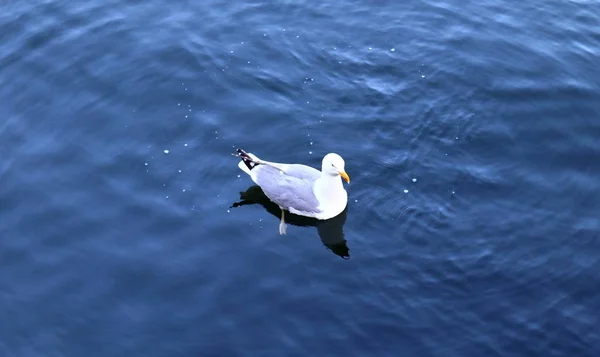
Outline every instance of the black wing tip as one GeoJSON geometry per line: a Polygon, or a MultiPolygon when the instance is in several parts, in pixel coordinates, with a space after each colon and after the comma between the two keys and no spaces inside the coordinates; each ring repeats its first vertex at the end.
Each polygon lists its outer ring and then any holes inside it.
{"type": "Polygon", "coordinates": [[[248,169],[251,170],[259,164],[253,161],[253,160],[243,149],[239,148],[236,151],[238,156],[240,157],[248,169]]]}
{"type": "Polygon", "coordinates": [[[236,149],[237,156],[238,156],[244,159],[248,159],[251,160],[250,156],[243,150],[243,149],[240,148],[236,149]]]}

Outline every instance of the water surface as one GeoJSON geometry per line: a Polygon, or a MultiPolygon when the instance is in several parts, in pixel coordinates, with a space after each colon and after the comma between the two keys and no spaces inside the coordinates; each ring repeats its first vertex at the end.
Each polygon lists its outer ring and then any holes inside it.
{"type": "Polygon", "coordinates": [[[600,6],[594,1],[327,1],[318,3],[305,1],[77,1],[51,0],[0,3],[0,317],[0,355],[5,356],[208,356],[599,356],[599,300],[600,124],[600,6]],[[342,220],[332,224],[338,238],[333,249],[315,225],[291,225],[286,236],[278,235],[278,219],[259,203],[232,207],[253,184],[239,169],[231,154],[237,146],[271,161],[300,162],[317,167],[328,151],[343,155],[350,177],[349,206],[342,220]]]}

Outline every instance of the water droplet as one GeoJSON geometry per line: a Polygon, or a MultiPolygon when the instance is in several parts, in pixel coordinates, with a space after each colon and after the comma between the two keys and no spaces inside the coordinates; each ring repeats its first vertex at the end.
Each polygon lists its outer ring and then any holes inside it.
{"type": "Polygon", "coordinates": [[[391,51],[394,52],[395,52],[395,48],[391,48],[391,51]]]}
{"type": "Polygon", "coordinates": [[[417,182],[417,180],[418,179],[414,178],[413,177],[412,182],[417,182]]]}
{"type": "Polygon", "coordinates": [[[186,143],[183,145],[186,147],[189,145],[186,143]]]}
{"type": "Polygon", "coordinates": [[[186,192],[186,189],[183,189],[182,192],[186,192]]]}
{"type": "Polygon", "coordinates": [[[179,106],[182,104],[178,103],[178,107],[179,106]]]}
{"type": "Polygon", "coordinates": [[[355,202],[358,203],[358,201],[359,200],[355,199],[355,202]]]}
{"type": "Polygon", "coordinates": [[[165,154],[169,154],[170,151],[166,149],[163,151],[165,154]]]}
{"type": "Polygon", "coordinates": [[[146,161],[145,166],[148,166],[148,163],[146,161]]]}
{"type": "Polygon", "coordinates": [[[309,155],[312,155],[313,152],[311,151],[309,151],[309,155]]]}
{"type": "Polygon", "coordinates": [[[166,199],[169,199],[169,196],[166,196],[166,199]]]}
{"type": "Polygon", "coordinates": [[[404,193],[408,193],[410,191],[406,189],[405,188],[404,193]]]}
{"type": "Polygon", "coordinates": [[[188,115],[185,115],[185,118],[188,118],[188,115]]]}
{"type": "Polygon", "coordinates": [[[181,171],[183,170],[178,170],[179,173],[183,172],[181,171]]]}
{"type": "Polygon", "coordinates": [[[239,174],[236,176],[239,178],[242,176],[239,174]]]}
{"type": "Polygon", "coordinates": [[[229,210],[228,208],[227,213],[230,213],[230,209],[229,210]]]}
{"type": "Polygon", "coordinates": [[[421,78],[425,78],[425,75],[422,75],[421,78]]]}

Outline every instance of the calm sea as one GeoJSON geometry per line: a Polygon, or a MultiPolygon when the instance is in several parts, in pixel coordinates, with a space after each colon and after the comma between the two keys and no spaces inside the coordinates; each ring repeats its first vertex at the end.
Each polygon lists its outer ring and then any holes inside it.
{"type": "Polygon", "coordinates": [[[0,1],[0,357],[391,356],[439,357],[536,356],[595,357],[600,355],[600,7],[599,1],[550,0],[266,1],[119,1],[0,1]],[[279,218],[266,201],[248,198],[259,193],[230,154],[239,147],[270,161],[302,163],[318,167],[324,154],[335,151],[344,157],[350,178],[348,211],[323,225],[297,219],[284,237],[278,234],[279,218]]]}

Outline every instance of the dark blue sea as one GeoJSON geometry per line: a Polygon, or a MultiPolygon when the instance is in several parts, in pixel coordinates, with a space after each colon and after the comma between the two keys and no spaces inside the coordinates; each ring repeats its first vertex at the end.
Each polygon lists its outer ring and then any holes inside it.
{"type": "Polygon", "coordinates": [[[533,356],[600,357],[600,2],[583,0],[267,1],[146,1],[8,0],[0,2],[0,357],[179,357],[386,356],[445,357],[533,356]],[[323,155],[333,151],[343,156],[350,179],[348,209],[331,221],[292,220],[285,235],[278,234],[279,216],[231,155],[239,147],[269,161],[306,164],[319,168],[323,155]]]}

